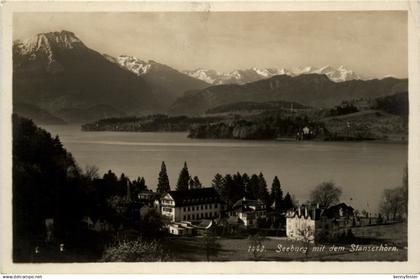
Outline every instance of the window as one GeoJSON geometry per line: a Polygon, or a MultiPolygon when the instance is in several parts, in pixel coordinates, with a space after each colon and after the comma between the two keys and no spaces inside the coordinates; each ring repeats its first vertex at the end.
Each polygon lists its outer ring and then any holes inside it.
{"type": "Polygon", "coordinates": [[[190,211],[190,207],[188,207],[188,213],[190,211]]]}
{"type": "Polygon", "coordinates": [[[201,210],[203,210],[203,205],[201,205],[201,210]]]}
{"type": "Polygon", "coordinates": [[[186,210],[185,206],[184,208],[183,206],[183,212],[187,211],[186,210]]]}
{"type": "Polygon", "coordinates": [[[184,222],[186,220],[186,216],[184,214],[183,218],[184,222]]]}
{"type": "Polygon", "coordinates": [[[219,207],[218,206],[217,202],[214,207],[215,208],[219,207]]]}
{"type": "Polygon", "coordinates": [[[205,208],[207,211],[207,205],[206,203],[205,208]]]}
{"type": "Polygon", "coordinates": [[[212,204],[210,204],[209,207],[209,209],[212,209],[212,204]]]}
{"type": "Polygon", "coordinates": [[[208,215],[208,214],[206,211],[205,216],[206,219],[208,215]]]}
{"type": "Polygon", "coordinates": [[[201,218],[203,218],[204,214],[202,212],[201,214],[201,218]]]}

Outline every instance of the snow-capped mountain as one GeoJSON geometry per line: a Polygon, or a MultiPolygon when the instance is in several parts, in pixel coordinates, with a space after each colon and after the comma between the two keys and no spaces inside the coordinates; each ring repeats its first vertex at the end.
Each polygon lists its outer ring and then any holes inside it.
{"type": "Polygon", "coordinates": [[[362,79],[359,75],[354,72],[354,71],[346,69],[343,65],[339,66],[337,69],[328,65],[320,68],[311,67],[311,66],[300,68],[296,68],[292,71],[295,76],[303,74],[322,74],[326,75],[329,79],[335,82],[340,82],[352,80],[358,80],[362,79]]]}
{"type": "Polygon", "coordinates": [[[296,76],[304,74],[324,74],[331,80],[335,82],[341,82],[351,80],[357,80],[362,79],[359,75],[352,71],[347,69],[343,66],[341,66],[337,69],[330,66],[326,66],[318,68],[316,67],[308,66],[306,67],[300,67],[289,70],[284,68],[254,68],[243,70],[236,70],[226,73],[219,72],[212,70],[199,69],[191,71],[185,71],[185,73],[195,78],[205,81],[214,85],[235,83],[233,84],[243,84],[263,79],[269,78],[276,75],[281,75],[296,76]]]}
{"type": "Polygon", "coordinates": [[[18,64],[37,60],[42,62],[44,64],[47,71],[53,73],[60,72],[63,70],[63,66],[57,61],[57,52],[65,50],[70,50],[75,51],[81,49],[87,49],[83,42],[76,37],[72,32],[66,31],[41,33],[24,40],[18,40],[14,42],[13,50],[14,56],[20,59],[13,62],[18,64]]]}
{"type": "Polygon", "coordinates": [[[62,31],[60,32],[40,33],[27,39],[23,40],[18,40],[14,42],[17,49],[21,55],[25,55],[30,54],[34,57],[37,53],[41,53],[48,54],[52,55],[53,50],[58,49],[56,48],[73,49],[79,47],[85,47],[82,41],[75,36],[74,33],[67,31],[62,31]]]}
{"type": "Polygon", "coordinates": [[[194,78],[167,65],[151,60],[146,61],[133,56],[125,55],[121,55],[115,58],[105,54],[103,55],[106,59],[116,64],[121,68],[130,71],[150,84],[157,88],[163,89],[169,94],[166,94],[165,100],[172,103],[177,98],[181,96],[185,91],[197,89],[202,89],[211,85],[200,79],[194,78]]]}
{"type": "Polygon", "coordinates": [[[133,56],[123,55],[121,55],[116,58],[116,62],[122,66],[123,67],[129,70],[139,76],[148,73],[152,65],[152,61],[146,62],[137,58],[133,56]]]}
{"type": "Polygon", "coordinates": [[[271,77],[275,75],[288,74],[288,71],[284,69],[259,69],[255,68],[242,70],[236,70],[226,73],[220,72],[213,70],[200,69],[195,70],[191,71],[183,71],[188,75],[214,85],[227,84],[243,84],[256,81],[262,79],[271,77]]]}

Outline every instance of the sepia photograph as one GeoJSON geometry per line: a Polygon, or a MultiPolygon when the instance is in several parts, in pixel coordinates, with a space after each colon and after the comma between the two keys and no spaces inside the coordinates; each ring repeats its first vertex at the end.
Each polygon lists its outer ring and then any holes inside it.
{"type": "Polygon", "coordinates": [[[360,10],[352,11],[73,11],[14,12],[11,19],[12,47],[12,114],[11,257],[14,264],[65,263],[183,262],[407,262],[410,249],[418,249],[408,244],[409,190],[409,65],[408,12],[403,10],[360,10]]]}

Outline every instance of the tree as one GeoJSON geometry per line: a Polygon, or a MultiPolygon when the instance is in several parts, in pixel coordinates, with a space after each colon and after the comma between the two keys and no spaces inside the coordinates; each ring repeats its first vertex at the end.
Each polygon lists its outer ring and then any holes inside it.
{"type": "Polygon", "coordinates": [[[202,185],[198,177],[196,176],[194,176],[193,180],[192,178],[193,184],[193,188],[202,188],[202,185]]]}
{"type": "Polygon", "coordinates": [[[286,211],[294,207],[294,204],[292,199],[289,193],[290,192],[287,192],[284,199],[283,203],[283,207],[282,205],[284,211],[286,211]]]}
{"type": "Polygon", "coordinates": [[[259,178],[258,189],[258,198],[262,201],[263,201],[266,206],[268,207],[269,205],[269,199],[270,199],[267,187],[267,184],[265,179],[262,173],[260,173],[258,177],[259,178]]]}
{"type": "Polygon", "coordinates": [[[147,189],[147,184],[146,186],[144,177],[138,177],[137,179],[132,182],[132,192],[135,196],[136,195],[142,191],[146,191],[147,189]]]}
{"type": "Polygon", "coordinates": [[[119,186],[117,192],[118,190],[118,195],[122,196],[126,196],[128,193],[128,188],[131,182],[130,181],[128,177],[126,177],[124,173],[122,173],[119,180],[119,186]]]}
{"type": "Polygon", "coordinates": [[[99,179],[99,171],[98,167],[97,167],[93,165],[86,165],[84,171],[84,177],[90,181],[94,180],[95,179],[99,179]]]}
{"type": "Polygon", "coordinates": [[[167,173],[166,166],[164,161],[162,161],[161,168],[158,179],[157,192],[161,194],[165,193],[170,191],[170,187],[169,180],[167,173]]]}
{"type": "Polygon", "coordinates": [[[189,189],[194,189],[194,181],[192,177],[190,176],[188,184],[189,184],[189,189]]]}
{"type": "Polygon", "coordinates": [[[85,180],[71,154],[64,149],[58,137],[52,138],[50,133],[36,126],[32,121],[13,114],[13,142],[12,151],[13,155],[12,180],[13,240],[13,261],[18,262],[31,262],[31,252],[39,245],[45,242],[45,234],[47,229],[46,220],[52,218],[54,223],[54,239],[68,243],[75,239],[78,230],[81,229],[80,220],[86,213],[90,204],[87,200],[87,192],[84,184],[85,180]]]}
{"type": "Polygon", "coordinates": [[[187,164],[188,163],[184,162],[184,166],[181,170],[176,187],[176,189],[177,191],[188,190],[190,177],[188,169],[187,164]]]}
{"type": "Polygon", "coordinates": [[[305,258],[307,259],[309,255],[311,243],[313,243],[315,239],[315,237],[313,228],[307,225],[303,226],[305,227],[299,229],[297,232],[298,237],[304,242],[305,246],[305,258]]]}
{"type": "Polygon", "coordinates": [[[220,195],[224,182],[223,176],[221,174],[217,173],[213,179],[212,182],[212,186],[220,195]]]}
{"type": "Polygon", "coordinates": [[[235,200],[238,200],[243,198],[245,194],[245,188],[242,176],[238,171],[237,173],[233,175],[233,181],[234,179],[233,187],[235,187],[231,190],[234,192],[235,200]]]}
{"type": "Polygon", "coordinates": [[[244,194],[246,194],[246,189],[248,184],[250,180],[250,178],[247,173],[243,173],[242,177],[242,181],[244,194]]]}
{"type": "Polygon", "coordinates": [[[324,182],[318,185],[317,185],[315,189],[311,192],[310,199],[311,203],[315,204],[319,204],[319,207],[324,209],[336,204],[339,202],[341,194],[342,194],[342,190],[336,186],[333,182],[324,182]]]}
{"type": "Polygon", "coordinates": [[[281,208],[283,200],[283,193],[281,189],[281,185],[279,180],[277,176],[275,176],[272,183],[271,193],[270,198],[272,203],[273,202],[275,204],[275,208],[273,208],[277,211],[281,210],[281,208]]]}
{"type": "Polygon", "coordinates": [[[258,195],[259,178],[258,177],[256,174],[253,174],[250,179],[248,183],[246,184],[245,191],[246,198],[251,199],[257,199],[258,195]]]}
{"type": "Polygon", "coordinates": [[[404,191],[403,187],[399,187],[392,189],[385,189],[383,193],[383,197],[382,201],[380,205],[380,212],[385,216],[387,220],[399,220],[405,217],[407,200],[404,191]]]}
{"type": "Polygon", "coordinates": [[[224,178],[224,184],[222,189],[221,194],[222,199],[226,202],[228,208],[232,208],[230,207],[236,202],[235,197],[236,197],[234,191],[234,181],[231,175],[229,174],[227,174],[224,178]]]}
{"type": "Polygon", "coordinates": [[[122,242],[115,246],[110,247],[106,249],[102,257],[101,261],[106,262],[147,262],[166,261],[170,260],[169,254],[158,241],[154,240],[150,241],[147,241],[140,239],[133,241],[126,241],[122,242]]]}

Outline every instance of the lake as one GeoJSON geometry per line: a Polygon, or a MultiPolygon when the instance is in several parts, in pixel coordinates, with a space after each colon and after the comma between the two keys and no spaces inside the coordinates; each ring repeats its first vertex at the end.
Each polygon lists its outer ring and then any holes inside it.
{"type": "Polygon", "coordinates": [[[79,126],[70,125],[56,126],[42,126],[53,135],[58,134],[66,149],[71,152],[82,169],[87,165],[94,165],[98,167],[101,175],[110,169],[119,176],[122,172],[132,179],[143,176],[150,189],[156,189],[158,175],[162,161],[165,161],[172,189],[174,189],[180,170],[186,160],[191,176],[198,176],[204,186],[209,186],[216,173],[226,174],[238,172],[252,174],[262,172],[266,178],[269,189],[274,176],[279,176],[284,194],[288,192],[301,202],[305,202],[309,197],[310,191],[319,183],[332,180],[343,190],[342,201],[350,204],[359,210],[366,209],[373,212],[377,211],[383,189],[401,186],[403,172],[408,156],[408,144],[361,142],[296,142],[220,140],[187,138],[187,133],[168,133],[100,132],[82,132],[79,126]]]}

